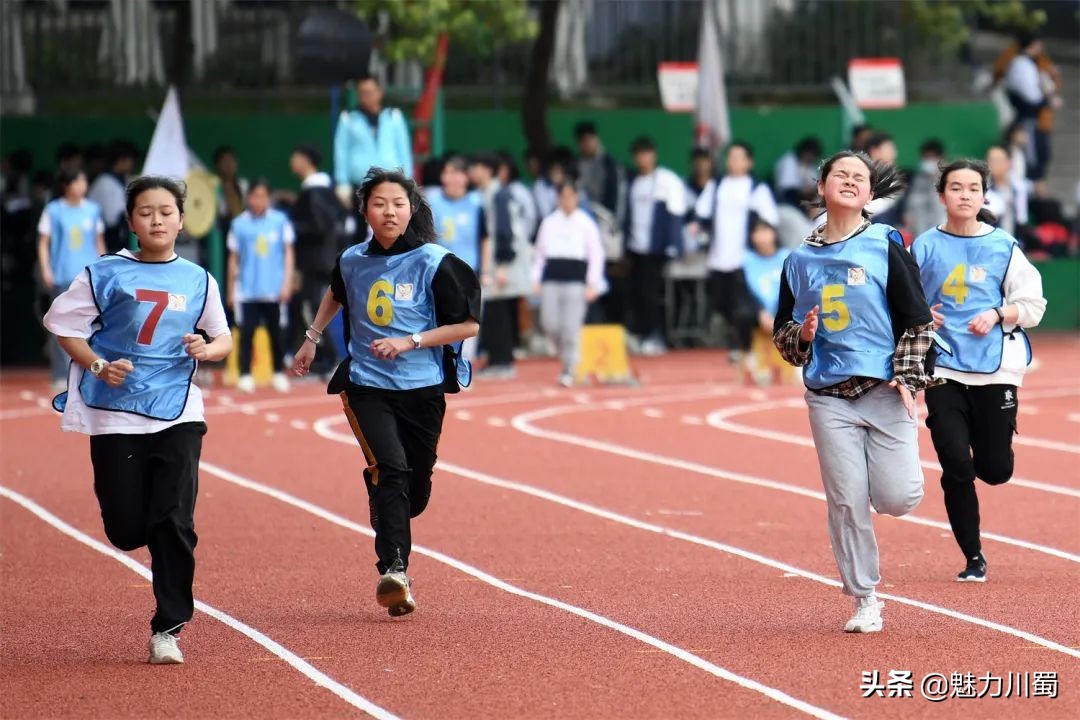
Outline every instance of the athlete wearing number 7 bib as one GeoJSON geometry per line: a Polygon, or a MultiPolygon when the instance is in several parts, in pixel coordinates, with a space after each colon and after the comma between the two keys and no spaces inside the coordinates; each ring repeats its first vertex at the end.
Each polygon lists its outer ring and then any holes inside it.
{"type": "Polygon", "coordinates": [[[379,575],[375,599],[395,618],[416,609],[407,572],[411,547],[411,521],[426,509],[432,490],[431,479],[445,412],[445,394],[469,383],[470,367],[461,356],[461,343],[479,332],[480,284],[471,267],[437,243],[432,211],[414,182],[399,171],[372,169],[358,192],[360,206],[373,233],[372,240],[346,249],[339,257],[329,288],[294,360],[293,374],[304,375],[309,371],[325,327],[339,310],[344,310],[348,356],[329,383],[328,393],[338,394],[365,461],[364,475],[379,575]]]}
{"type": "Polygon", "coordinates": [[[941,483],[950,526],[967,563],[956,579],[961,582],[985,582],[988,568],[981,547],[979,505],[975,484],[976,477],[993,486],[1010,480],[1014,464],[1012,441],[1017,428],[1018,390],[1031,359],[1030,344],[1023,329],[1038,325],[1046,308],[1039,271],[1027,260],[1014,237],[992,225],[997,221],[984,204],[990,169],[981,160],[961,159],[943,167],[936,187],[947,214],[947,222],[918,236],[910,250],[918,262],[927,297],[939,314],[934,321],[952,353],[938,358],[935,384],[927,390],[927,422],[942,470],[941,483]]]}
{"type": "Polygon", "coordinates": [[[894,167],[875,163],[863,153],[843,151],[824,161],[818,188],[829,217],[785,261],[772,340],[788,362],[804,368],[805,395],[827,503],[829,535],[845,593],[855,598],[855,613],[844,627],[845,632],[866,633],[883,629],[882,608],[875,591],[880,581],[878,548],[870,510],[899,517],[915,509],[923,495],[923,477],[918,453],[914,395],[929,382],[927,357],[932,341],[931,315],[920,285],[918,270],[895,228],[871,222],[866,207],[871,199],[889,197],[901,187],[894,167]]]}
{"type": "Polygon", "coordinates": [[[89,435],[95,489],[107,538],[121,551],[149,548],[156,610],[151,622],[149,661],[154,664],[183,663],[177,637],[193,613],[194,550],[197,542],[194,520],[198,467],[205,427],[201,390],[190,381],[199,361],[220,361],[233,349],[218,286],[204,269],[175,255],[175,242],[183,220],[184,196],[182,187],[168,178],[145,176],[129,184],[126,194],[127,221],[138,238],[140,251],[105,255],[78,274],[68,289],[56,298],[43,321],[72,360],[68,376],[68,390],[55,398],[54,407],[62,412],[61,429],[89,435]],[[204,331],[212,340],[208,343],[196,330],[204,331]]]}

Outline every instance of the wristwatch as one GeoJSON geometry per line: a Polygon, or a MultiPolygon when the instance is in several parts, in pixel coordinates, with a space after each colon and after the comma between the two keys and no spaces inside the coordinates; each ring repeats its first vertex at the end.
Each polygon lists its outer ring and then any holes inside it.
{"type": "Polygon", "coordinates": [[[94,376],[99,376],[105,369],[109,363],[105,360],[101,358],[97,358],[90,364],[89,369],[94,376]]]}
{"type": "Polygon", "coordinates": [[[411,335],[411,339],[414,345],[414,349],[420,349],[422,344],[422,338],[419,333],[415,333],[411,335]]]}

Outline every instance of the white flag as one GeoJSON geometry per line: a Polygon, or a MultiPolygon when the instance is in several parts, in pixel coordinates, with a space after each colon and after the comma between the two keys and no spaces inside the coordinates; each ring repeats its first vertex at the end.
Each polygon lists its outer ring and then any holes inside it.
{"type": "Polygon", "coordinates": [[[146,157],[142,173],[146,175],[161,175],[182,180],[186,178],[191,167],[179,102],[175,88],[170,86],[163,106],[157,121],[146,157]]]}
{"type": "Polygon", "coordinates": [[[731,139],[722,57],[718,27],[717,0],[704,0],[703,5],[703,15],[699,37],[698,60],[698,87],[695,132],[697,146],[713,149],[721,148],[731,139]]]}

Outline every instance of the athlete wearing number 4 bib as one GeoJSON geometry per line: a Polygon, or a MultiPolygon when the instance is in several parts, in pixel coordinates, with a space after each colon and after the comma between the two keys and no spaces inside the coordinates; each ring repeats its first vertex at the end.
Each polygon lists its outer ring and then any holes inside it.
{"type": "Polygon", "coordinates": [[[348,355],[330,382],[327,393],[338,394],[365,459],[364,474],[379,575],[375,598],[393,617],[408,614],[417,608],[407,573],[411,548],[411,520],[425,510],[432,490],[431,478],[445,411],[445,394],[469,383],[471,370],[460,354],[461,342],[478,334],[480,309],[480,285],[475,273],[465,262],[434,242],[436,235],[432,212],[414,182],[401,173],[374,168],[358,191],[360,206],[373,233],[373,240],[351,247],[340,255],[328,290],[294,360],[293,373],[304,376],[309,370],[324,329],[338,311],[344,309],[348,355]]]}
{"type": "Polygon", "coordinates": [[[217,285],[205,270],[175,255],[175,241],[183,220],[183,189],[168,178],[145,176],[128,185],[126,205],[129,225],[138,237],[140,251],[105,255],[77,275],[68,290],[58,296],[43,320],[73,361],[68,374],[68,391],[58,396],[53,405],[63,413],[61,428],[89,435],[96,493],[107,537],[119,550],[149,549],[156,611],[151,621],[149,661],[154,664],[183,663],[176,636],[193,615],[194,550],[197,540],[194,523],[198,467],[205,426],[201,392],[190,382],[199,361],[218,361],[229,355],[232,341],[217,285]],[[208,344],[196,330],[202,330],[212,339],[208,344]]]}
{"type": "Polygon", "coordinates": [[[979,505],[974,481],[976,477],[991,485],[1004,484],[1013,473],[1012,439],[1017,427],[1018,390],[1032,355],[1024,329],[1038,325],[1046,308],[1040,274],[1023,255],[1016,240],[1002,229],[991,227],[995,217],[983,206],[990,173],[986,164],[965,158],[943,167],[936,189],[948,215],[946,224],[919,235],[910,250],[919,264],[924,287],[935,311],[935,323],[950,352],[938,358],[935,384],[927,390],[927,421],[942,470],[941,484],[951,528],[967,563],[956,579],[962,582],[986,582],[986,560],[981,549],[979,505]]]}
{"type": "Polygon", "coordinates": [[[899,180],[893,167],[877,164],[861,153],[845,150],[824,161],[818,188],[829,217],[785,262],[772,339],[787,362],[804,367],[805,396],[827,502],[829,535],[845,594],[855,597],[855,613],[843,628],[850,633],[880,632],[884,622],[875,590],[880,581],[878,549],[870,509],[898,517],[915,509],[923,495],[923,479],[918,452],[914,397],[927,384],[932,331],[931,315],[920,285],[918,270],[894,228],[869,222],[865,208],[872,198],[888,197],[899,189],[899,180]]]}

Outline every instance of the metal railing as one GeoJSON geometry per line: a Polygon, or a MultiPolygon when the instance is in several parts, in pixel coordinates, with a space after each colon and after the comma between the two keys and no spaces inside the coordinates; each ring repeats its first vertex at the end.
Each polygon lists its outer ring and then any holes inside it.
{"type": "MultiPolygon", "coordinates": [[[[22,0],[17,13],[4,12],[5,23],[18,22],[24,83],[41,96],[128,86],[161,86],[193,52],[189,73],[191,84],[204,89],[279,89],[299,86],[293,68],[295,30],[314,3],[195,0],[207,20],[194,29],[194,47],[178,52],[179,22],[191,22],[175,3],[129,0],[124,3],[67,1],[66,6],[42,0],[22,0]],[[118,6],[127,14],[118,23],[118,6]]],[[[895,55],[904,61],[909,86],[926,97],[952,96],[967,93],[969,70],[920,35],[901,0],[717,0],[728,85],[734,95],[767,99],[793,95],[827,95],[829,77],[844,74],[850,57],[895,55]]],[[[656,99],[656,71],[659,61],[695,60],[703,0],[562,0],[585,14],[580,53],[585,65],[585,85],[566,95],[656,99]]],[[[521,91],[528,69],[530,43],[498,47],[492,57],[479,57],[463,46],[452,46],[445,83],[450,96],[462,93],[510,97],[521,91]]],[[[9,93],[12,73],[4,71],[2,89],[9,93]]]]}

